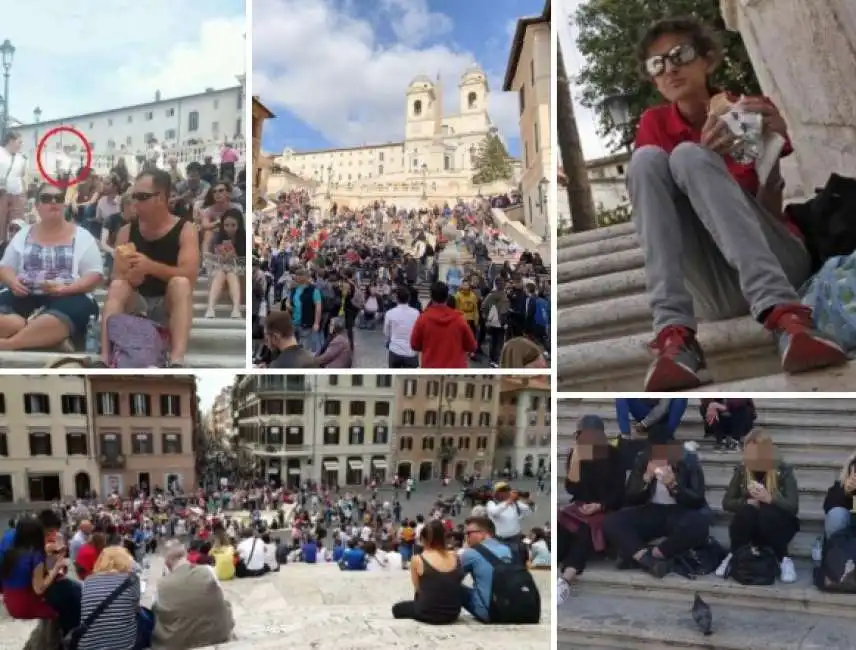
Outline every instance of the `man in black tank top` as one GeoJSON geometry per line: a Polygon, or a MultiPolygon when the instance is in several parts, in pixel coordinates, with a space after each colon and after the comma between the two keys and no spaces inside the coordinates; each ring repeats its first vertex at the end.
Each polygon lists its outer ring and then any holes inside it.
{"type": "Polygon", "coordinates": [[[163,170],[155,169],[142,172],[134,183],[131,196],[136,210],[137,219],[122,227],[117,236],[113,276],[103,310],[102,327],[102,360],[109,365],[109,346],[106,323],[109,317],[116,314],[129,313],[144,315],[169,329],[171,342],[171,366],[183,366],[188,343],[193,313],[193,293],[196,283],[200,257],[197,233],[193,224],[181,220],[169,212],[170,174],[163,170]]]}

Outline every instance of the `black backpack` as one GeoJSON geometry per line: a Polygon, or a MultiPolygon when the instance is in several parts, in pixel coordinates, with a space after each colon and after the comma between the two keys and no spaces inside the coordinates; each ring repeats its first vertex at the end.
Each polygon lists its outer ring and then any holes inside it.
{"type": "Polygon", "coordinates": [[[831,592],[856,594],[856,532],[846,529],[833,534],[826,542],[820,567],[815,578],[815,583],[818,589],[831,592]]]}
{"type": "Polygon", "coordinates": [[[714,573],[717,568],[727,555],[726,551],[715,538],[709,537],[705,544],[673,558],[673,572],[689,579],[693,579],[714,573]]]}
{"type": "Polygon", "coordinates": [[[540,623],[541,605],[540,594],[532,576],[526,567],[512,556],[510,560],[500,559],[481,544],[471,547],[492,565],[493,571],[492,585],[489,608],[489,623],[494,624],[536,624],[540,623]]]}
{"type": "Polygon", "coordinates": [[[768,547],[758,547],[751,545],[746,545],[737,549],[733,553],[728,570],[725,577],[730,577],[742,585],[759,586],[773,585],[780,571],[779,561],[773,550],[768,547]]]}

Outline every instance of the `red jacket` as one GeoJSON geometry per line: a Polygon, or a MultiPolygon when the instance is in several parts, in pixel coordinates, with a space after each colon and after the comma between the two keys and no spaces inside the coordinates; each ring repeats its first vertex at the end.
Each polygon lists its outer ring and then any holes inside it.
{"type": "Polygon", "coordinates": [[[445,305],[430,304],[417,319],[411,334],[410,345],[416,351],[422,353],[421,368],[453,369],[469,367],[468,354],[477,350],[477,343],[470,328],[460,312],[445,305]]]}

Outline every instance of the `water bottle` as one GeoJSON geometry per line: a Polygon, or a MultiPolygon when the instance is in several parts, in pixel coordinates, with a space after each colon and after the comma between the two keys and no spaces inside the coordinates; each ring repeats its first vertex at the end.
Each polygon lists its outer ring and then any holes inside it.
{"type": "Polygon", "coordinates": [[[95,316],[91,316],[87,326],[85,340],[85,351],[87,354],[96,356],[100,354],[100,329],[95,316]]]}
{"type": "Polygon", "coordinates": [[[812,557],[813,561],[816,565],[820,565],[822,559],[823,541],[822,536],[818,536],[815,541],[812,547],[811,552],[812,557]]]}

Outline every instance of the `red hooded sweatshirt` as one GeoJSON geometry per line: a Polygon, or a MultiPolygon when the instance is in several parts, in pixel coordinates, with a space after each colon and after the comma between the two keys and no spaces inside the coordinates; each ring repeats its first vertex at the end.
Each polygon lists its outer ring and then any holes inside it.
{"type": "Polygon", "coordinates": [[[468,354],[476,351],[477,344],[471,330],[459,311],[442,304],[430,304],[417,319],[411,334],[410,346],[416,351],[422,353],[421,368],[452,369],[465,369],[469,367],[468,354]]]}

